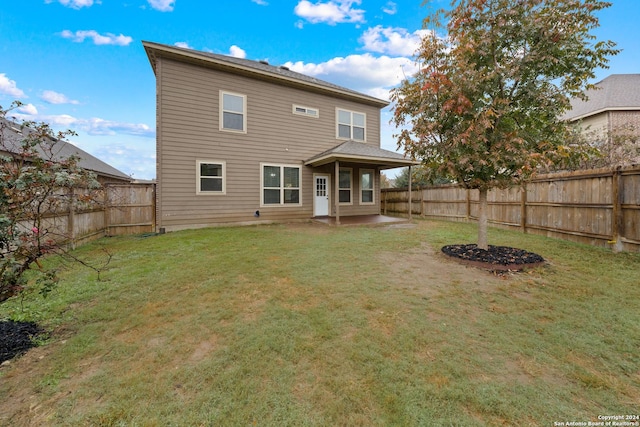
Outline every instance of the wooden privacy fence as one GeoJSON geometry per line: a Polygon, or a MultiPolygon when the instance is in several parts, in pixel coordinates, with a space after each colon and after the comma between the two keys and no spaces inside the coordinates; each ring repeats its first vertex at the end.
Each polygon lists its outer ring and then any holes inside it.
{"type": "MultiPolygon", "coordinates": [[[[526,233],[534,233],[601,246],[611,247],[617,251],[640,251],[640,166],[613,169],[604,169],[540,175],[523,188],[499,189],[491,190],[488,195],[488,217],[490,222],[499,226],[519,229],[526,233]]],[[[458,221],[478,220],[478,190],[468,190],[456,185],[444,185],[418,188],[412,191],[410,204],[408,189],[382,189],[381,208],[384,214],[412,215],[458,221]]]]}
{"type": "Polygon", "coordinates": [[[75,243],[81,243],[105,236],[136,234],[151,232],[155,231],[155,184],[151,183],[137,184],[112,184],[104,185],[104,202],[87,209],[83,209],[74,203],[69,204],[68,211],[59,213],[50,219],[60,231],[61,235],[67,236],[75,243]]]}

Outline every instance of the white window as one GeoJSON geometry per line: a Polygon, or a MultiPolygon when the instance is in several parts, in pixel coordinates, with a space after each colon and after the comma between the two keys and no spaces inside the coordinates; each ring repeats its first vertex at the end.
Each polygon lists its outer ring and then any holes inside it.
{"type": "Polygon", "coordinates": [[[342,204],[352,204],[352,170],[348,168],[340,168],[339,173],[339,202],[342,204]]]}
{"type": "Polygon", "coordinates": [[[299,166],[287,165],[281,165],[261,164],[262,186],[261,205],[300,205],[300,200],[301,169],[299,166]]]}
{"type": "Polygon", "coordinates": [[[226,162],[208,161],[197,161],[197,194],[226,194],[226,162]]]}
{"type": "Polygon", "coordinates": [[[228,92],[220,91],[220,129],[223,130],[246,133],[246,103],[247,99],[245,95],[242,95],[228,92]]]}
{"type": "Polygon", "coordinates": [[[339,109],[338,108],[336,113],[337,119],[337,138],[342,139],[351,139],[359,141],[365,141],[366,114],[362,113],[339,109]]]}
{"type": "Polygon", "coordinates": [[[374,170],[361,170],[360,177],[361,198],[360,200],[361,204],[375,204],[374,195],[374,170]]]}
{"type": "Polygon", "coordinates": [[[292,108],[293,114],[302,115],[304,116],[318,118],[319,116],[319,111],[318,109],[301,106],[297,105],[293,105],[292,108]]]}

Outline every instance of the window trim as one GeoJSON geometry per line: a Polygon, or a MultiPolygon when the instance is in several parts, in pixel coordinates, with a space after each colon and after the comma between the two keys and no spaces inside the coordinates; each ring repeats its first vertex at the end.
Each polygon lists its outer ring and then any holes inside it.
{"type": "Polygon", "coordinates": [[[350,183],[349,181],[350,187],[348,188],[344,188],[340,186],[340,179],[338,176],[338,203],[342,206],[353,205],[353,168],[347,167],[339,167],[339,173],[343,171],[348,171],[349,173],[350,183]],[[345,189],[349,191],[350,198],[349,202],[340,202],[340,191],[345,191],[345,189]]]}
{"type": "Polygon", "coordinates": [[[363,142],[367,142],[367,114],[363,112],[359,111],[348,110],[343,108],[336,107],[336,139],[345,140],[351,140],[363,142]],[[339,118],[340,112],[344,112],[349,113],[350,117],[349,130],[350,128],[350,137],[341,137],[339,131],[341,122],[340,124],[339,118]],[[364,139],[358,139],[354,138],[354,135],[353,128],[354,130],[353,117],[354,114],[358,114],[363,116],[364,120],[364,126],[362,127],[364,134],[364,139]]]}
{"type": "Polygon", "coordinates": [[[292,113],[296,115],[313,118],[319,118],[319,109],[317,108],[306,107],[304,106],[293,104],[292,107],[292,113]],[[298,111],[296,110],[303,108],[304,112],[298,111]],[[311,114],[310,111],[314,111],[314,114],[311,114]]]}
{"type": "Polygon", "coordinates": [[[226,176],[226,161],[210,160],[196,160],[196,195],[205,195],[209,196],[214,195],[226,195],[226,185],[227,181],[226,176]],[[221,165],[222,169],[222,174],[221,178],[222,182],[222,191],[207,191],[201,189],[201,164],[212,164],[221,165]]]}
{"type": "MultiPolygon", "coordinates": [[[[261,162],[260,165],[260,207],[297,207],[302,206],[302,165],[261,162]],[[269,204],[265,204],[264,199],[264,192],[265,188],[264,183],[264,167],[276,167],[280,168],[280,203],[276,204],[271,203],[269,204]],[[285,203],[284,192],[286,187],[284,187],[284,168],[294,168],[298,169],[298,203],[285,203]]],[[[275,189],[275,187],[267,187],[271,189],[275,189]]]]}
{"type": "MultiPolygon", "coordinates": [[[[247,97],[246,95],[224,90],[219,90],[219,131],[243,134],[247,134],[247,97]],[[242,114],[243,118],[243,128],[242,130],[227,128],[224,127],[224,95],[229,95],[243,98],[242,99],[243,105],[243,110],[242,114]]],[[[232,112],[236,114],[238,112],[232,112]]]]}
{"type": "Polygon", "coordinates": [[[375,205],[376,201],[375,194],[376,196],[375,186],[376,188],[375,181],[375,169],[360,169],[360,179],[359,183],[360,189],[360,205],[375,205]],[[363,181],[362,176],[366,173],[371,173],[371,189],[365,189],[362,185],[363,181]],[[363,195],[364,191],[371,191],[372,195],[372,202],[363,202],[363,195]]]}

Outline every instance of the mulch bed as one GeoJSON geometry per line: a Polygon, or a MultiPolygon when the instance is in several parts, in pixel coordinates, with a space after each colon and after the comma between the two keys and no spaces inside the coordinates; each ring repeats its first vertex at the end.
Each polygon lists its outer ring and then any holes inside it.
{"type": "Polygon", "coordinates": [[[442,247],[442,252],[446,255],[464,264],[493,271],[518,271],[527,268],[534,268],[545,264],[544,258],[537,254],[520,249],[503,246],[496,246],[490,245],[488,250],[479,249],[476,244],[456,244],[442,247]]]}
{"type": "Polygon", "coordinates": [[[0,321],[0,363],[7,361],[35,346],[33,339],[44,332],[36,323],[30,322],[17,322],[9,320],[7,321],[0,321]]]}

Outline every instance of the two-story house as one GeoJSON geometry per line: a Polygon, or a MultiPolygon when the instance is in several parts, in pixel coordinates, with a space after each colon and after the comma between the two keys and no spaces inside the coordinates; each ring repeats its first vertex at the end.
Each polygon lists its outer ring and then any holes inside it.
{"type": "Polygon", "coordinates": [[[308,219],[316,217],[333,217],[339,221],[340,216],[380,214],[380,170],[418,164],[402,155],[380,148],[380,112],[388,102],[261,61],[254,61],[149,42],[142,42],[156,77],[157,108],[157,228],[167,231],[235,223],[240,224],[308,219]]]}

